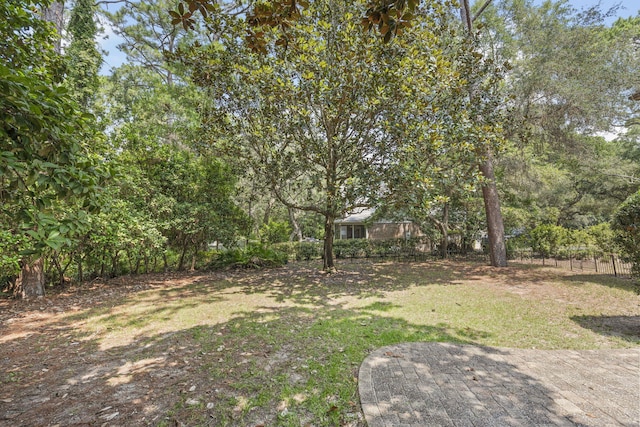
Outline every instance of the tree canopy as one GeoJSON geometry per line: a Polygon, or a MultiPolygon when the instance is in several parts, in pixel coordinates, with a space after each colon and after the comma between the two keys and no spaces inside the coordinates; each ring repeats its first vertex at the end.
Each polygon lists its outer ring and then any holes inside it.
{"type": "Polygon", "coordinates": [[[443,256],[454,234],[464,246],[489,234],[492,264],[506,263],[501,213],[509,235],[528,233],[542,243],[559,230],[605,230],[618,208],[640,185],[640,124],[638,117],[640,19],[636,16],[604,26],[603,19],[613,13],[597,6],[577,11],[566,1],[498,0],[458,4],[444,0],[351,2],[344,0],[276,1],[242,4],[187,0],[181,3],[132,1],[112,14],[100,11],[95,3],[79,0],[70,5],[37,0],[11,0],[0,4],[0,224],[0,275],[17,295],[43,295],[45,282],[64,284],[65,280],[212,265],[220,247],[324,237],[324,268],[333,269],[334,220],[358,209],[374,207],[388,219],[411,219],[436,240],[443,256]],[[120,47],[128,62],[100,77],[101,52],[96,42],[101,14],[123,40],[120,47]]]}

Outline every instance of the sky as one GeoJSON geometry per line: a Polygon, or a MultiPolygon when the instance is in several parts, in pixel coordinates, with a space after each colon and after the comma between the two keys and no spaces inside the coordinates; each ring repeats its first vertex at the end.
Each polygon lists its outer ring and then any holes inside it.
{"type": "MultiPolygon", "coordinates": [[[[113,29],[109,27],[108,23],[102,22],[105,32],[99,40],[103,50],[107,52],[104,57],[104,62],[100,72],[103,76],[111,74],[110,70],[121,65],[126,59],[124,54],[117,49],[117,45],[121,43],[122,39],[113,33],[113,29]]],[[[609,19],[606,24],[610,25],[619,17],[628,17],[637,15],[640,10],[640,2],[637,0],[570,0],[568,3],[578,10],[591,7],[599,3],[605,11],[618,4],[621,6],[618,11],[616,16],[609,19]]],[[[535,0],[540,3],[543,0],[535,0]]],[[[111,8],[116,7],[110,4],[111,8]]]]}

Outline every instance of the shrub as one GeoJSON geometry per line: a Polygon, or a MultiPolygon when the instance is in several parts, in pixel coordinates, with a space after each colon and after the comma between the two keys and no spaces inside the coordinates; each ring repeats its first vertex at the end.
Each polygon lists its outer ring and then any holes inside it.
{"type": "Polygon", "coordinates": [[[286,254],[289,260],[296,259],[296,256],[298,249],[299,242],[283,242],[274,244],[269,247],[277,251],[282,252],[286,254]]]}
{"type": "Polygon", "coordinates": [[[566,239],[567,231],[562,227],[554,225],[546,225],[539,225],[528,233],[530,243],[533,251],[537,252],[546,257],[557,253],[558,249],[563,244],[566,239]]]}
{"type": "Polygon", "coordinates": [[[237,248],[222,251],[213,259],[209,265],[210,269],[235,268],[257,268],[280,267],[287,263],[289,256],[284,252],[258,245],[252,245],[242,249],[237,248]]]}
{"type": "Polygon", "coordinates": [[[627,261],[632,263],[632,274],[636,277],[640,277],[640,190],[627,199],[616,211],[612,220],[612,228],[614,231],[614,240],[620,248],[622,257],[627,261]]]}
{"type": "Polygon", "coordinates": [[[284,221],[279,221],[269,220],[269,222],[261,226],[260,231],[260,235],[262,243],[277,243],[284,242],[288,241],[291,231],[291,227],[288,222],[284,221]]]}
{"type": "Polygon", "coordinates": [[[295,256],[296,260],[310,260],[319,257],[322,251],[321,243],[307,242],[300,242],[296,245],[296,249],[295,256]]]}
{"type": "Polygon", "coordinates": [[[586,231],[590,237],[592,244],[601,252],[612,252],[616,251],[614,237],[614,233],[609,223],[602,223],[587,228],[586,231]]]}
{"type": "Polygon", "coordinates": [[[369,256],[372,252],[372,247],[370,244],[371,241],[366,239],[347,239],[345,240],[335,240],[333,245],[334,249],[334,254],[336,258],[352,258],[369,256]]]}
{"type": "Polygon", "coordinates": [[[395,240],[375,240],[371,242],[372,254],[382,257],[387,257],[392,253],[392,249],[396,244],[395,240]]]}

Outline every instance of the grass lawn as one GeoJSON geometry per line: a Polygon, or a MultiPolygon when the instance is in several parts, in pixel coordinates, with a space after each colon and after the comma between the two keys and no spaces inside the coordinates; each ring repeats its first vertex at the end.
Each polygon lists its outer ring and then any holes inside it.
{"type": "Polygon", "coordinates": [[[418,263],[378,263],[367,261],[340,263],[338,274],[323,274],[318,263],[293,263],[283,269],[134,277],[97,286],[85,286],[41,300],[26,302],[0,300],[0,405],[6,405],[6,419],[19,426],[44,418],[47,424],[97,423],[108,422],[114,425],[363,426],[357,392],[357,369],[367,354],[378,347],[406,341],[442,341],[516,348],[567,349],[621,348],[640,345],[640,299],[629,280],[523,265],[496,270],[479,264],[449,261],[418,263]]]}

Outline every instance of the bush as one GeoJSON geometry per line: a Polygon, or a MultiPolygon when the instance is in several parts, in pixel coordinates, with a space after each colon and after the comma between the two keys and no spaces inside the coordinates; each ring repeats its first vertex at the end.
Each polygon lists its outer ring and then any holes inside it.
{"type": "Polygon", "coordinates": [[[518,236],[507,238],[505,242],[506,246],[507,255],[509,259],[513,258],[519,253],[524,250],[528,250],[530,247],[528,239],[528,236],[524,235],[518,235],[518,236]]]}
{"type": "Polygon", "coordinates": [[[282,252],[286,254],[289,260],[296,259],[296,256],[298,248],[299,242],[294,242],[288,241],[290,242],[283,242],[274,244],[269,247],[277,251],[282,252]]]}
{"type": "Polygon", "coordinates": [[[296,251],[295,256],[296,260],[304,260],[308,261],[320,257],[322,250],[322,243],[306,242],[299,242],[296,246],[296,251]]]}
{"type": "Polygon", "coordinates": [[[601,252],[607,252],[611,253],[616,251],[614,239],[614,233],[609,223],[602,223],[587,228],[586,231],[590,237],[592,244],[601,252]]]}
{"type": "Polygon", "coordinates": [[[397,246],[397,242],[394,240],[375,240],[371,242],[372,254],[382,257],[386,257],[392,254],[393,248],[397,246]]]}
{"type": "Polygon", "coordinates": [[[269,220],[268,224],[263,224],[260,229],[260,235],[262,243],[272,244],[273,243],[279,243],[288,241],[292,230],[288,222],[284,221],[279,221],[269,220]]]}
{"type": "Polygon", "coordinates": [[[282,266],[288,262],[288,255],[284,252],[262,246],[253,245],[243,249],[230,249],[225,251],[221,251],[209,264],[209,268],[213,269],[232,268],[269,268],[282,266]]]}
{"type": "Polygon", "coordinates": [[[640,190],[627,199],[617,210],[614,215],[611,226],[614,232],[614,240],[621,249],[621,254],[624,259],[632,264],[632,274],[636,277],[640,277],[640,190]]]}
{"type": "Polygon", "coordinates": [[[565,241],[567,237],[567,230],[562,227],[554,225],[548,225],[539,225],[528,233],[529,241],[534,252],[537,252],[546,257],[551,255],[555,255],[560,247],[565,241]]]}
{"type": "Polygon", "coordinates": [[[370,244],[371,241],[366,239],[347,239],[343,240],[335,240],[333,247],[335,258],[352,258],[369,256],[372,252],[370,244]]]}

